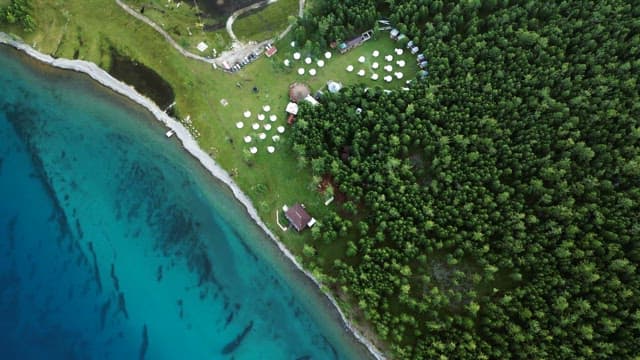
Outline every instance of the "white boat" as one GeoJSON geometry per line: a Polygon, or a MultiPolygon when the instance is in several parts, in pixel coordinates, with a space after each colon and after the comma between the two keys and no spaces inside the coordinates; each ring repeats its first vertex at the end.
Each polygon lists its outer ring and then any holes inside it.
{"type": "Polygon", "coordinates": [[[167,131],[165,135],[166,135],[167,139],[168,138],[172,137],[175,133],[175,130],[171,129],[172,130],[167,131]]]}

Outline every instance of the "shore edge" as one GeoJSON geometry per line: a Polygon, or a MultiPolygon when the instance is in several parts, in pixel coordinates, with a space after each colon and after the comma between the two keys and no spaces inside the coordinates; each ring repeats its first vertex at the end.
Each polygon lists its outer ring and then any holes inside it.
{"type": "Polygon", "coordinates": [[[152,101],[139,93],[132,87],[113,77],[94,63],[82,60],[73,60],[61,58],[55,58],[41,52],[3,32],[0,32],[0,43],[10,46],[41,62],[60,69],[76,71],[87,75],[102,85],[140,105],[153,114],[155,118],[169,128],[174,130],[184,149],[198,160],[210,174],[225,184],[232,192],[234,196],[245,208],[251,218],[268,236],[277,246],[281,253],[285,256],[303,273],[311,280],[332,304],[339,315],[345,327],[360,343],[364,345],[372,356],[378,360],[387,360],[382,352],[353,325],[347,318],[333,296],[322,288],[322,284],[308,271],[300,264],[286,247],[267,227],[258,214],[252,202],[248,197],[233,180],[230,175],[205,152],[182,124],[165,113],[152,101]]]}

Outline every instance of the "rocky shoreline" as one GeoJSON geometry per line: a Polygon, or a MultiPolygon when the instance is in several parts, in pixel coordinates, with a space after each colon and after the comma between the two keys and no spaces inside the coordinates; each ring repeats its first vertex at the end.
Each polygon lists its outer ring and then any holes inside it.
{"type": "Polygon", "coordinates": [[[153,114],[155,118],[169,128],[174,130],[184,149],[197,159],[212,175],[230,188],[234,196],[246,209],[248,214],[254,221],[274,242],[282,253],[302,272],[314,283],[332,304],[342,320],[345,327],[359,342],[365,346],[373,357],[378,360],[386,359],[382,352],[354,326],[347,318],[332,295],[322,289],[321,283],[308,271],[304,269],[291,253],[267,227],[261,219],[251,201],[233,180],[230,175],[205,152],[182,124],[165,113],[152,101],[139,93],[132,87],[116,79],[95,64],[87,61],[58,58],[54,58],[49,55],[44,54],[5,33],[0,32],[0,44],[5,44],[23,52],[36,60],[60,69],[70,70],[86,74],[102,85],[129,99],[142,106],[153,114]]]}

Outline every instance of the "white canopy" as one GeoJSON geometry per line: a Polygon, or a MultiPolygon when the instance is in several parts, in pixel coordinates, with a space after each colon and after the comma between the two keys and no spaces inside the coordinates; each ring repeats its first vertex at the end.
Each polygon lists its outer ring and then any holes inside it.
{"type": "Polygon", "coordinates": [[[258,130],[260,127],[261,126],[257,123],[254,123],[253,122],[252,127],[254,130],[258,130]]]}
{"type": "Polygon", "coordinates": [[[380,54],[381,53],[377,50],[375,50],[372,52],[372,56],[374,57],[378,57],[380,54]]]}
{"type": "Polygon", "coordinates": [[[289,102],[286,107],[285,111],[288,113],[295,115],[297,115],[298,110],[298,106],[296,103],[290,102],[289,102]]]}
{"type": "Polygon", "coordinates": [[[378,62],[374,62],[372,65],[373,70],[374,69],[378,69],[379,68],[379,64],[378,62]]]}
{"type": "Polygon", "coordinates": [[[312,76],[315,76],[316,74],[316,70],[313,68],[309,70],[309,74],[312,76]]]}
{"type": "Polygon", "coordinates": [[[205,43],[203,42],[199,42],[201,43],[198,43],[197,48],[200,52],[204,52],[208,47],[209,46],[205,43]]]}
{"type": "Polygon", "coordinates": [[[278,135],[273,135],[272,137],[272,141],[276,142],[280,140],[280,136],[278,135]]]}
{"type": "Polygon", "coordinates": [[[299,52],[295,52],[293,55],[294,60],[299,60],[301,58],[301,54],[299,52]]]}
{"type": "Polygon", "coordinates": [[[249,150],[251,154],[256,154],[258,150],[256,147],[251,147],[249,150]]]}
{"type": "Polygon", "coordinates": [[[263,121],[265,119],[265,115],[263,114],[258,114],[257,118],[259,119],[257,120],[263,121]]]}
{"type": "Polygon", "coordinates": [[[305,71],[305,69],[303,68],[299,68],[298,70],[298,74],[300,75],[304,75],[305,71]]]}
{"type": "Polygon", "coordinates": [[[390,65],[386,65],[384,68],[384,70],[388,71],[386,72],[391,72],[393,69],[394,68],[390,65]]]}
{"type": "Polygon", "coordinates": [[[290,45],[291,47],[295,47],[296,44],[295,41],[291,41],[290,45]]]}
{"type": "Polygon", "coordinates": [[[330,59],[332,57],[332,53],[330,52],[325,52],[324,56],[325,56],[326,59],[330,59]]]}
{"type": "Polygon", "coordinates": [[[366,59],[365,58],[364,56],[361,56],[358,58],[358,62],[363,63],[364,63],[366,59]]]}
{"type": "Polygon", "coordinates": [[[400,48],[396,48],[395,51],[395,53],[399,56],[403,54],[403,49],[400,48]]]}
{"type": "Polygon", "coordinates": [[[385,60],[389,62],[393,60],[393,56],[391,55],[387,55],[386,57],[385,55],[385,60]]]}
{"type": "Polygon", "coordinates": [[[285,59],[284,61],[284,65],[288,67],[289,65],[290,67],[290,61],[289,59],[285,59]]]}
{"type": "Polygon", "coordinates": [[[325,64],[324,60],[321,60],[321,59],[317,61],[317,66],[321,68],[325,65],[325,64]]]}
{"type": "Polygon", "coordinates": [[[244,142],[246,143],[250,143],[252,141],[252,137],[248,135],[244,137],[244,142]]]}
{"type": "Polygon", "coordinates": [[[237,128],[240,129],[244,127],[244,123],[242,122],[237,122],[236,125],[237,128]]]}
{"type": "Polygon", "coordinates": [[[378,80],[379,76],[379,75],[374,73],[374,74],[371,75],[371,79],[375,81],[376,80],[378,80]]]}
{"type": "Polygon", "coordinates": [[[388,75],[384,77],[384,80],[387,82],[391,82],[393,79],[393,77],[389,75],[388,75]]]}
{"type": "Polygon", "coordinates": [[[263,107],[263,111],[268,112],[271,110],[270,105],[264,105],[263,107]]]}
{"type": "Polygon", "coordinates": [[[282,134],[283,133],[285,132],[285,128],[284,126],[280,126],[277,128],[277,132],[282,134]]]}
{"type": "Polygon", "coordinates": [[[364,76],[365,74],[365,70],[361,69],[360,69],[357,74],[360,76],[364,76]]]}
{"type": "Polygon", "coordinates": [[[268,131],[269,130],[270,130],[272,126],[270,125],[272,124],[267,123],[263,125],[263,128],[268,131]]]}
{"type": "Polygon", "coordinates": [[[404,75],[402,72],[396,72],[395,75],[397,79],[402,79],[404,75]]]}
{"type": "Polygon", "coordinates": [[[258,136],[260,140],[262,140],[266,139],[266,134],[264,133],[260,133],[258,136]]]}
{"type": "Polygon", "coordinates": [[[395,62],[397,63],[396,64],[400,67],[404,67],[406,63],[404,60],[399,60],[395,62]]]}
{"type": "Polygon", "coordinates": [[[245,118],[249,118],[251,116],[251,112],[248,110],[246,110],[243,114],[243,115],[245,118]]]}
{"type": "Polygon", "coordinates": [[[306,57],[304,61],[306,64],[310,64],[312,63],[312,59],[310,57],[306,57]]]}
{"type": "Polygon", "coordinates": [[[352,65],[348,65],[346,68],[346,69],[348,72],[352,72],[354,68],[352,65]]]}
{"type": "Polygon", "coordinates": [[[277,119],[277,115],[273,114],[271,115],[270,116],[270,121],[275,122],[277,119]]]}
{"type": "Polygon", "coordinates": [[[268,153],[273,153],[275,151],[275,147],[272,146],[268,146],[267,149],[268,153]]]}

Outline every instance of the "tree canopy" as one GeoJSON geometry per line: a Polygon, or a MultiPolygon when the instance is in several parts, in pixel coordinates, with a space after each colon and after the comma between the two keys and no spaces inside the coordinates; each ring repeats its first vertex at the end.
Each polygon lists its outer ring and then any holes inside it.
{"type": "Polygon", "coordinates": [[[353,87],[325,96],[322,106],[302,106],[293,133],[294,148],[316,175],[332,179],[334,187],[347,199],[338,210],[341,216],[324,221],[316,237],[331,241],[348,241],[346,253],[334,263],[336,285],[350,296],[398,358],[416,359],[435,358],[467,359],[498,358],[631,358],[637,355],[640,336],[640,102],[638,78],[640,71],[640,7],[619,0],[538,2],[532,1],[348,1],[318,0],[311,14],[305,17],[296,35],[324,45],[371,27],[376,19],[384,17],[420,46],[429,61],[429,77],[412,82],[408,91],[385,92],[378,88],[353,87]]]}

